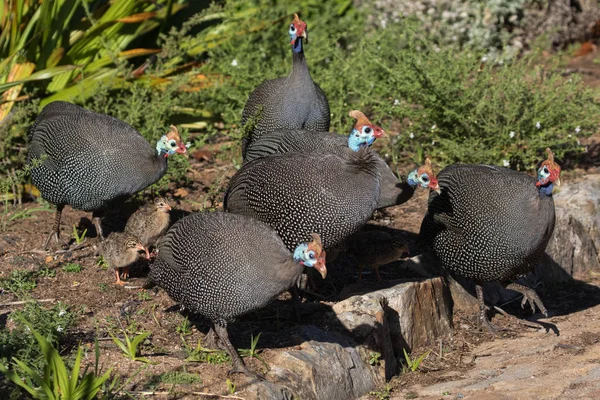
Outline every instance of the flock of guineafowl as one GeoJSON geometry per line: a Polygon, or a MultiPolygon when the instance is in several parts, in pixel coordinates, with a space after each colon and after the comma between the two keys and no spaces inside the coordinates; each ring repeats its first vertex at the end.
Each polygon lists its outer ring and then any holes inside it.
{"type": "MultiPolygon", "coordinates": [[[[117,284],[127,275],[127,267],[142,255],[151,260],[149,278],[190,312],[204,316],[213,323],[204,342],[225,347],[233,361],[233,371],[252,375],[228,338],[227,323],[244,314],[263,307],[284,290],[298,291],[304,268],[313,268],[326,278],[326,251],[336,249],[368,222],[374,210],[406,202],[419,186],[430,190],[428,207],[418,240],[430,247],[444,269],[475,281],[480,310],[478,319],[490,330],[496,329],[487,318],[481,284],[497,280],[508,288],[520,292],[535,312],[535,305],[547,316],[546,310],[534,290],[512,282],[531,271],[538,262],[554,229],[553,186],[559,184],[560,167],[549,150],[535,177],[492,165],[451,165],[435,176],[429,160],[400,181],[370,145],[386,133],[358,110],[349,112],[356,122],[348,137],[329,131],[330,113],[326,96],[310,76],[303,49],[308,40],[306,24],[295,15],[289,29],[293,61],[290,75],[261,83],[250,96],[242,115],[242,124],[254,124],[242,144],[243,165],[232,178],[224,198],[224,211],[193,213],[170,225],[170,203],[161,197],[131,215],[124,232],[113,232],[104,240],[101,222],[102,211],[120,203],[163,177],[169,157],[188,152],[175,125],[153,147],[131,126],[111,116],[95,113],[67,102],[53,102],[43,108],[30,131],[29,161],[32,181],[44,199],[57,206],[53,227],[44,244],[46,249],[52,240],[58,245],[61,213],[65,205],[92,213],[105,261],[116,271],[117,284]]],[[[353,237],[352,252],[361,254],[362,236],[353,237]]],[[[363,233],[364,240],[379,241],[375,234],[363,233]]]]}

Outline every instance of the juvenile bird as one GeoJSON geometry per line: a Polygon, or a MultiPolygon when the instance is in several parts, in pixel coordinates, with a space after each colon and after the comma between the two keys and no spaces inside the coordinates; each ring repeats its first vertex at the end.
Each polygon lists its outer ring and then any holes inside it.
{"type": "Polygon", "coordinates": [[[241,125],[245,126],[250,119],[257,118],[255,126],[242,141],[242,154],[245,159],[247,146],[267,132],[282,129],[304,129],[318,131],[328,131],[330,123],[330,111],[327,99],[323,91],[312,79],[307,66],[304,51],[304,46],[308,41],[307,25],[294,13],[294,19],[289,26],[289,34],[293,56],[291,73],[287,76],[265,81],[251,93],[242,113],[241,125]]]}
{"type": "Polygon", "coordinates": [[[360,231],[353,235],[348,241],[346,245],[347,252],[357,261],[359,270],[358,281],[362,281],[362,272],[365,266],[370,267],[374,270],[378,282],[383,282],[379,273],[379,267],[397,261],[406,253],[408,253],[408,248],[403,239],[393,236],[382,230],[370,230],[368,231],[360,231]]]}
{"type": "Polygon", "coordinates": [[[121,279],[121,271],[124,279],[129,278],[129,266],[135,262],[141,256],[139,252],[143,250],[147,259],[149,259],[149,254],[147,249],[136,237],[119,232],[113,232],[101,243],[101,253],[105,262],[111,267],[115,269],[116,279],[116,284],[121,285],[125,284],[121,279]]]}
{"type": "MultiPolygon", "coordinates": [[[[329,152],[345,158],[349,157],[352,153],[357,151],[362,147],[370,146],[378,138],[385,137],[386,133],[382,128],[374,124],[360,110],[353,110],[348,114],[356,120],[348,136],[344,136],[334,132],[321,132],[306,130],[278,130],[264,134],[247,148],[245,161],[249,162],[259,158],[263,158],[269,155],[294,152],[329,152]]],[[[404,203],[411,198],[414,193],[413,187],[406,182],[401,182],[394,174],[384,160],[376,152],[377,168],[380,175],[380,194],[377,207],[379,209],[404,203]]]]}
{"type": "Polygon", "coordinates": [[[171,206],[166,198],[162,197],[156,197],[152,203],[141,207],[130,216],[125,227],[125,233],[138,238],[144,246],[149,247],[155,245],[157,241],[167,230],[169,226],[171,206]]]}
{"type": "Polygon", "coordinates": [[[116,118],[103,114],[96,113],[67,102],[56,101],[45,106],[38,116],[29,133],[30,144],[27,162],[32,167],[31,172],[32,183],[38,188],[43,198],[57,207],[54,224],[50,233],[44,243],[45,249],[53,237],[58,245],[61,214],[65,205],[84,211],[93,211],[93,218],[99,237],[103,238],[100,218],[103,211],[113,204],[121,201],[152,184],[162,177],[166,171],[168,155],[187,153],[176,126],[171,126],[169,132],[161,137],[154,148],[134,128],[116,118]]]}
{"type": "Polygon", "coordinates": [[[158,285],[165,289],[168,294],[192,313],[200,314],[211,320],[212,326],[207,337],[216,334],[231,356],[233,368],[230,372],[238,372],[253,376],[231,343],[228,335],[227,324],[240,316],[265,306],[277,295],[291,287],[297,280],[305,266],[317,269],[324,278],[326,274],[325,256],[319,235],[313,234],[309,243],[299,243],[292,254],[284,245],[277,233],[266,224],[245,216],[220,212],[206,212],[189,215],[176,222],[158,244],[159,252],[155,262],[151,265],[149,277],[158,285]]]}
{"type": "Polygon", "coordinates": [[[528,301],[535,313],[535,304],[546,317],[547,310],[534,290],[512,281],[531,272],[540,260],[554,229],[555,213],[552,193],[554,186],[560,183],[560,167],[555,161],[551,149],[546,149],[548,157],[538,169],[537,178],[505,168],[489,165],[473,165],[463,164],[451,165],[440,172],[438,176],[441,193],[430,193],[428,210],[420,229],[420,240],[431,248],[444,267],[451,272],[475,281],[479,308],[479,321],[493,332],[497,331],[487,317],[482,288],[483,282],[498,281],[507,288],[524,294],[522,306],[528,301]]]}

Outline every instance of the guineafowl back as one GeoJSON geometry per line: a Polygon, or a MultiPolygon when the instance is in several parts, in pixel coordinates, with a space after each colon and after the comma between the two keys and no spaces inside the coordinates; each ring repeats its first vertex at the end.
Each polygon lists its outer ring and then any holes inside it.
{"type": "Polygon", "coordinates": [[[166,159],[156,156],[156,150],[134,129],[124,122],[110,116],[93,112],[67,102],[57,101],[49,104],[41,111],[30,131],[30,145],[27,163],[45,157],[42,163],[31,170],[32,182],[40,190],[42,197],[54,204],[67,204],[77,209],[89,211],[103,208],[111,201],[134,194],[158,180],[166,172],[166,159]]]}
{"type": "MultiPolygon", "coordinates": [[[[348,137],[332,132],[322,132],[303,130],[278,130],[263,135],[247,148],[245,162],[250,162],[256,159],[265,157],[272,154],[279,154],[293,152],[329,152],[347,158],[355,152],[348,147],[348,137]]],[[[397,178],[383,159],[375,152],[377,160],[377,168],[380,175],[380,194],[377,209],[383,208],[404,203],[414,195],[414,189],[407,184],[402,182],[397,178]]]]}
{"type": "Polygon", "coordinates": [[[285,153],[256,160],[243,166],[232,179],[224,200],[224,209],[230,212],[251,216],[272,226],[280,235],[287,248],[291,251],[300,243],[310,240],[310,232],[320,233],[324,249],[329,249],[339,244],[367,222],[376,206],[379,196],[379,175],[377,167],[377,157],[371,149],[364,148],[343,158],[331,153],[285,153]]]}
{"type": "Polygon", "coordinates": [[[539,194],[534,177],[505,168],[488,165],[458,165],[447,166],[437,177],[441,191],[439,195],[433,191],[430,195],[428,210],[421,227],[420,240],[431,247],[445,268],[465,277],[482,281],[501,281],[515,278],[531,271],[539,261],[553,232],[555,219],[553,197],[539,194]]]}
{"type": "Polygon", "coordinates": [[[302,267],[292,259],[292,254],[288,251],[275,231],[267,225],[259,221],[240,215],[218,212],[207,212],[189,215],[176,222],[158,244],[158,257],[151,267],[150,278],[165,290],[175,300],[179,302],[192,312],[201,314],[215,321],[221,320],[228,321],[236,317],[266,305],[272,298],[290,287],[301,274],[302,267]]]}

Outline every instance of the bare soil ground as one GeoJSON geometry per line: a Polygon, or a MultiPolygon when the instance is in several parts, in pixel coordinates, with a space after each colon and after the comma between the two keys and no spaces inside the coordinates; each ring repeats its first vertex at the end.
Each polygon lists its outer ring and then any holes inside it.
{"type": "MultiPolygon", "coordinates": [[[[195,348],[208,328],[206,321],[195,320],[190,332],[181,332],[183,317],[163,290],[145,288],[147,267],[142,263],[134,269],[126,287],[114,285],[114,273],[98,264],[98,241],[89,214],[67,208],[62,217],[62,238],[67,241],[74,225],[87,227],[89,232],[83,247],[76,251],[49,255],[33,251],[40,248],[51,226],[54,209],[38,211],[26,217],[9,220],[16,212],[13,208],[6,211],[0,236],[0,277],[6,277],[15,269],[35,271],[47,267],[56,271],[54,278],[39,278],[31,297],[38,300],[61,301],[80,313],[77,324],[62,347],[65,353],[80,342],[87,347],[86,360],[92,364],[94,336],[99,335],[103,368],[112,367],[125,383],[124,387],[136,397],[152,394],[171,398],[215,398],[230,395],[226,381],[230,364],[217,355],[208,362],[185,361],[189,354],[184,347],[195,348]],[[142,348],[143,355],[151,360],[151,364],[128,360],[111,340],[108,332],[120,333],[123,327],[130,333],[153,332],[142,348]],[[172,371],[185,371],[197,374],[202,381],[189,384],[164,383],[160,375],[172,371]],[[78,263],[84,268],[78,273],[65,272],[62,268],[66,263],[78,263]]],[[[418,372],[407,372],[393,379],[388,389],[382,388],[371,398],[476,399],[521,399],[600,398],[600,277],[590,276],[589,280],[560,287],[545,288],[539,293],[553,314],[546,322],[555,325],[559,332],[538,332],[518,326],[503,316],[494,316],[494,323],[509,330],[496,337],[479,331],[469,313],[457,312],[454,316],[455,333],[428,348],[413,349],[413,356],[431,351],[418,372]]],[[[192,185],[185,188],[172,188],[177,210],[175,218],[204,207],[220,207],[221,191],[234,171],[230,161],[233,149],[221,152],[219,158],[212,157],[212,151],[229,143],[221,143],[196,153],[189,175],[192,185]]],[[[272,353],[297,345],[284,332],[297,325],[288,295],[283,295],[267,309],[250,315],[231,325],[230,331],[234,345],[239,348],[249,348],[251,334],[262,333],[258,347],[262,358],[268,364],[272,353]]],[[[414,197],[405,204],[377,214],[371,225],[382,226],[404,236],[411,247],[426,208],[427,192],[418,190],[414,197]]],[[[599,169],[600,135],[586,140],[589,152],[580,169],[566,174],[580,175],[599,169]]],[[[326,292],[325,299],[309,298],[305,304],[302,323],[319,325],[319,315],[312,306],[329,305],[336,300],[336,292],[326,292]]],[[[357,269],[352,267],[334,279],[338,293],[356,283],[357,269]]],[[[20,306],[9,303],[19,300],[8,290],[0,294],[0,314],[6,315],[20,306]]],[[[106,233],[123,225],[130,207],[105,219],[106,233]]],[[[577,62],[598,72],[598,79],[592,73],[585,75],[594,85],[600,78],[600,68],[587,58],[597,56],[593,54],[574,62],[573,68],[579,68],[577,62]]],[[[248,378],[237,375],[229,377],[236,386],[236,396],[244,398],[248,378]]],[[[399,277],[397,263],[380,269],[383,279],[399,277]]],[[[519,317],[529,317],[529,311],[510,304],[506,310],[519,317]]],[[[265,366],[256,359],[246,359],[251,368],[265,372],[265,366]]],[[[365,276],[367,286],[377,289],[374,277],[370,274],[365,276]]],[[[41,207],[37,202],[24,203],[24,209],[32,210],[41,207]]]]}

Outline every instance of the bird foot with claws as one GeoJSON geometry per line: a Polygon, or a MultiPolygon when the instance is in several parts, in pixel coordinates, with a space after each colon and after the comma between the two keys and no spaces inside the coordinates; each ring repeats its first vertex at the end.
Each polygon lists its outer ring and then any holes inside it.
{"type": "Polygon", "coordinates": [[[234,361],[232,368],[227,373],[228,376],[233,374],[240,373],[252,378],[259,380],[265,380],[266,378],[262,374],[250,371],[243,362],[241,359],[238,363],[234,361]]]}
{"type": "Polygon", "coordinates": [[[541,313],[546,317],[548,317],[548,311],[535,291],[535,290],[519,284],[511,283],[505,288],[516,291],[522,294],[523,298],[521,303],[521,307],[524,308],[525,304],[529,303],[533,314],[535,314],[535,307],[537,306],[541,313]]]}

